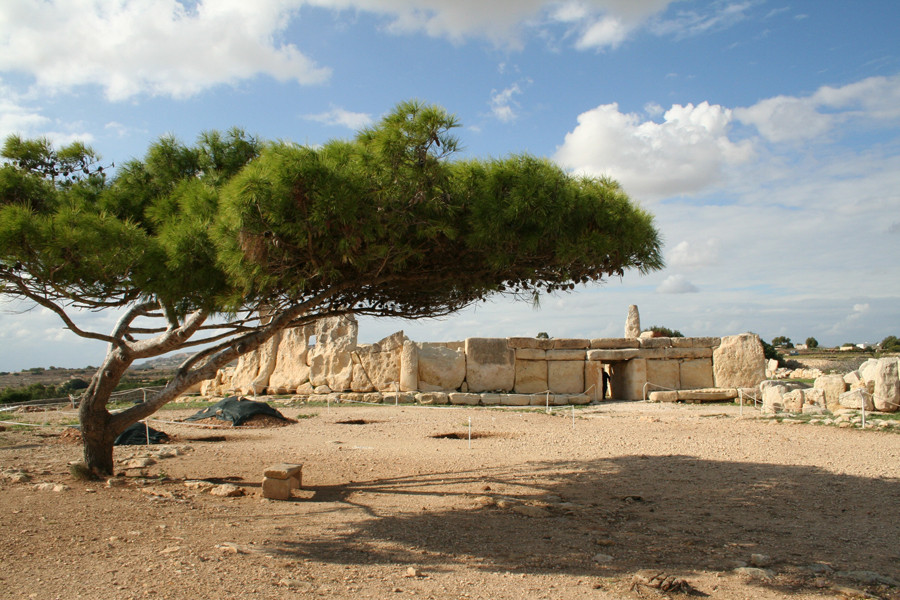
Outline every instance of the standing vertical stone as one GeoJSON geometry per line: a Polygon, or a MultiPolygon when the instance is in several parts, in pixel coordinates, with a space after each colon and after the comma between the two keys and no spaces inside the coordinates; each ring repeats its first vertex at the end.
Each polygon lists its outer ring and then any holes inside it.
{"type": "Polygon", "coordinates": [[[720,346],[713,351],[713,370],[716,387],[727,388],[755,387],[765,379],[765,371],[766,361],[762,344],[759,335],[748,333],[738,335],[723,337],[720,346]]]}
{"type": "Polygon", "coordinates": [[[886,412],[896,412],[900,406],[900,376],[898,376],[898,359],[894,357],[878,359],[877,367],[874,377],[874,405],[876,410],[886,412]]]}
{"type": "Polygon", "coordinates": [[[637,305],[630,305],[628,309],[628,315],[626,320],[624,336],[626,338],[639,338],[641,331],[639,312],[637,305]]]}
{"type": "Polygon", "coordinates": [[[399,382],[401,391],[416,391],[418,388],[418,348],[415,343],[406,339],[403,343],[400,358],[400,365],[399,382]]]}

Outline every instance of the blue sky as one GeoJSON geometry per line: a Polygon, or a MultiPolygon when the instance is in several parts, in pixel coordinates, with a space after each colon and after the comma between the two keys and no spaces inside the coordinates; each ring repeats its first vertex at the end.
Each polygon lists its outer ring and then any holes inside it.
{"type": "MultiPolygon", "coordinates": [[[[352,135],[403,100],[414,98],[441,104],[460,118],[463,155],[481,157],[527,152],[552,158],[569,171],[617,178],[633,198],[653,213],[665,240],[666,270],[646,276],[633,273],[568,294],[543,298],[540,310],[501,298],[441,321],[362,321],[361,341],[374,341],[401,328],[416,341],[454,340],[472,336],[533,335],[542,330],[555,337],[622,336],[628,304],[638,304],[644,326],[663,325],[697,337],[755,331],[768,340],[780,334],[801,342],[811,335],[826,345],[877,340],[900,333],[900,76],[900,1],[598,0],[549,2],[540,0],[256,0],[5,0],[0,11],[0,135],[47,136],[59,143],[84,139],[110,162],[141,156],[153,140],[170,132],[190,143],[202,130],[239,126],[264,138],[313,144],[352,135]]],[[[7,302],[0,305],[0,369],[99,364],[106,349],[100,343],[78,339],[45,311],[7,302]]],[[[81,314],[83,324],[107,333],[116,315],[81,314]]]]}

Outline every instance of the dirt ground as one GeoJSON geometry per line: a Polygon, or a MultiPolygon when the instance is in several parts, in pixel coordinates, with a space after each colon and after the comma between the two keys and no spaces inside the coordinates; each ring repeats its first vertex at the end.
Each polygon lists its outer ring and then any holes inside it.
{"type": "MultiPolygon", "coordinates": [[[[67,463],[80,460],[80,446],[59,437],[61,426],[0,431],[0,597],[49,599],[350,598],[597,599],[681,597],[738,598],[900,598],[900,436],[896,432],[778,423],[732,405],[671,405],[611,402],[574,411],[543,412],[403,406],[292,406],[281,411],[298,422],[281,428],[207,429],[172,423],[151,423],[176,438],[167,446],[117,448],[124,474],[116,486],[73,479],[67,463]],[[280,461],[304,463],[302,487],[288,503],[260,498],[263,469],[280,461]],[[643,584],[631,589],[635,578],[648,584],[656,573],[679,579],[691,586],[667,592],[643,584]],[[195,480],[240,486],[245,496],[216,497],[195,480]]],[[[16,420],[51,421],[69,417],[42,413],[13,415],[16,420]]],[[[195,413],[195,409],[158,413],[169,421],[195,413]]]]}

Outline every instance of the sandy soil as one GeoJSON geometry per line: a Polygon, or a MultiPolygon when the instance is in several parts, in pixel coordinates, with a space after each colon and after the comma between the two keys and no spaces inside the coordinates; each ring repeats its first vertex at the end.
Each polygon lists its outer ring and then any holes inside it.
{"type": "MultiPolygon", "coordinates": [[[[0,431],[0,598],[185,599],[212,598],[375,598],[594,599],[684,597],[631,583],[651,570],[686,581],[700,598],[900,598],[900,534],[900,437],[898,433],[772,422],[747,413],[740,419],[737,407],[608,403],[576,411],[555,413],[394,406],[286,407],[283,414],[300,421],[282,428],[206,429],[168,423],[152,425],[177,438],[171,445],[116,450],[122,465],[154,455],[155,465],[125,470],[119,486],[73,480],[66,463],[80,459],[80,446],[59,438],[60,427],[0,431]],[[259,496],[263,469],[278,462],[304,462],[302,488],[290,502],[266,501],[259,496]],[[246,492],[242,497],[216,497],[190,480],[236,484],[246,492]]],[[[15,416],[16,420],[55,421],[52,414],[15,416]]],[[[167,421],[194,413],[187,410],[159,413],[167,421]]]]}

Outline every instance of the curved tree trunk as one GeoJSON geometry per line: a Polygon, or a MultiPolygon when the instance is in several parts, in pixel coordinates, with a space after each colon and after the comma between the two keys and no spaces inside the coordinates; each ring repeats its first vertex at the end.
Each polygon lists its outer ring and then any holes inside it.
{"type": "Polygon", "coordinates": [[[109,398],[132,362],[113,349],[107,356],[104,362],[92,379],[91,383],[83,395],[79,409],[84,461],[89,470],[98,478],[108,477],[114,475],[113,445],[116,438],[127,426],[114,419],[107,409],[109,398]]]}

